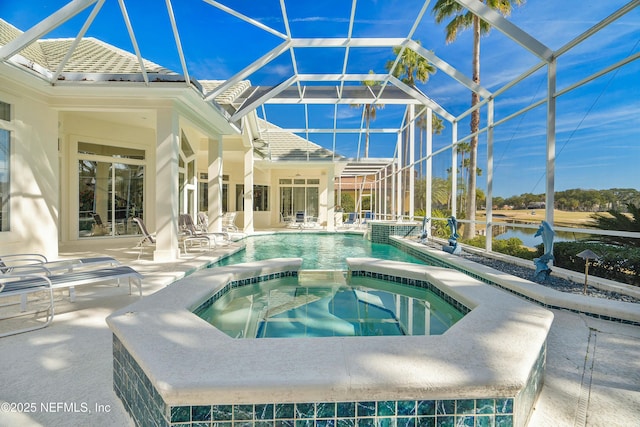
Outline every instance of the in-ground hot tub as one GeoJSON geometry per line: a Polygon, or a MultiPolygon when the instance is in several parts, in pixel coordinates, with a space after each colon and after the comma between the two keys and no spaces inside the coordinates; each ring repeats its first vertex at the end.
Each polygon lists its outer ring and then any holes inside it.
{"type": "Polygon", "coordinates": [[[177,282],[163,290],[113,314],[107,319],[114,336],[114,389],[137,424],[194,426],[210,423],[227,427],[245,425],[289,427],[333,426],[342,427],[367,426],[494,425],[524,426],[543,382],[547,335],[552,321],[551,312],[449,269],[373,259],[348,259],[350,274],[433,288],[470,311],[443,335],[419,336],[233,339],[191,312],[226,286],[236,287],[284,276],[296,276],[301,259],[277,259],[201,271],[177,282]]]}

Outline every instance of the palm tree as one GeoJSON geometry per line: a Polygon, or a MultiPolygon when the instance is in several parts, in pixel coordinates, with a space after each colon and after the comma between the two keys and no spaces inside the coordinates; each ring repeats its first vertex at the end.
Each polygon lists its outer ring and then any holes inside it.
{"type": "MultiPolygon", "coordinates": [[[[365,139],[365,144],[364,157],[368,159],[369,149],[369,137],[370,121],[376,119],[377,109],[385,108],[383,104],[365,104],[363,105],[357,104],[351,106],[355,108],[364,107],[363,113],[365,117],[365,124],[366,128],[365,139]]],[[[370,87],[378,86],[380,84],[378,81],[370,80],[366,80],[361,83],[365,86],[370,87]]],[[[373,70],[369,70],[369,74],[374,74],[373,70]]]]}
{"type": "MultiPolygon", "coordinates": [[[[595,227],[604,230],[610,230],[636,232],[640,232],[640,207],[632,203],[627,203],[627,213],[613,209],[608,211],[608,215],[598,214],[594,214],[590,217],[595,221],[595,227]]],[[[631,247],[640,247],[640,239],[620,236],[610,236],[603,235],[596,237],[601,241],[610,244],[631,247]]]]}
{"type": "MultiPolygon", "coordinates": [[[[387,61],[385,67],[392,75],[411,87],[415,87],[416,81],[424,83],[428,80],[430,74],[436,73],[436,68],[423,57],[416,52],[406,47],[402,52],[400,59],[394,68],[395,59],[387,61]]],[[[402,49],[401,45],[393,48],[393,54],[397,57],[402,49]]],[[[421,41],[415,41],[420,45],[421,41]]]]}
{"type": "MultiPolygon", "coordinates": [[[[446,42],[451,43],[456,39],[459,31],[469,28],[473,28],[473,41],[472,78],[475,83],[480,84],[480,36],[489,33],[490,25],[466,9],[454,0],[437,0],[432,10],[437,23],[441,23],[446,19],[453,18],[446,26],[446,42]]],[[[468,184],[469,194],[466,205],[466,216],[471,222],[464,229],[464,238],[473,238],[475,234],[475,224],[476,202],[476,173],[468,173],[468,184]]],[[[479,0],[491,8],[496,10],[504,16],[509,15],[512,9],[512,4],[521,5],[525,0],[479,0]]],[[[476,134],[470,141],[471,149],[469,163],[469,171],[475,171],[477,167],[477,151],[478,139],[476,134]]],[[[480,123],[480,113],[478,108],[472,112],[470,126],[471,134],[478,132],[480,123]]],[[[471,106],[475,107],[479,102],[479,96],[476,92],[472,92],[471,106]]]]}
{"type": "MultiPolygon", "coordinates": [[[[411,87],[415,88],[417,81],[423,83],[427,81],[430,74],[436,73],[436,67],[429,63],[428,60],[411,49],[407,48],[403,49],[400,45],[393,48],[393,52],[396,57],[400,54],[400,59],[396,64],[394,59],[387,61],[385,68],[395,77],[399,79],[404,83],[411,87]]],[[[405,151],[408,150],[408,145],[405,140],[405,151]]],[[[405,154],[405,158],[408,165],[408,156],[405,154]]],[[[404,188],[408,187],[405,181],[404,188]]],[[[405,173],[405,180],[408,179],[405,173]]],[[[420,41],[415,41],[420,45],[420,41]]]]}

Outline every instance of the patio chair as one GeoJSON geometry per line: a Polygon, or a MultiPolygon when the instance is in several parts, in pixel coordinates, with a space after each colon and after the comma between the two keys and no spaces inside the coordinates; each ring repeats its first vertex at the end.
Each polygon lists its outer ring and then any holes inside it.
{"type": "Polygon", "coordinates": [[[181,214],[179,217],[179,224],[182,230],[190,236],[193,237],[199,237],[203,239],[208,239],[210,244],[213,241],[214,245],[221,244],[227,244],[230,240],[230,235],[226,232],[213,232],[203,231],[197,227],[196,227],[190,214],[181,214]]]}
{"type": "MultiPolygon", "coordinates": [[[[155,236],[149,233],[143,220],[138,217],[134,217],[133,220],[137,225],[142,235],[141,239],[136,246],[140,248],[138,258],[139,260],[146,246],[152,246],[156,244],[156,240],[155,236]]],[[[183,244],[185,253],[188,253],[187,248],[187,244],[197,242],[201,245],[205,242],[210,251],[210,240],[205,236],[198,236],[182,235],[179,242],[183,244]]]]}
{"type": "Polygon", "coordinates": [[[197,227],[203,232],[207,232],[208,230],[208,215],[204,212],[199,212],[197,216],[197,227]]]}
{"type": "Polygon", "coordinates": [[[222,227],[223,231],[230,232],[238,232],[239,230],[237,226],[235,225],[235,221],[237,214],[237,212],[226,212],[223,216],[223,220],[222,227]]]}
{"type": "Polygon", "coordinates": [[[294,216],[292,216],[289,223],[286,227],[293,228],[300,228],[300,229],[304,226],[305,220],[305,212],[303,211],[297,211],[294,216]]]}
{"type": "Polygon", "coordinates": [[[119,287],[121,278],[129,278],[129,293],[132,293],[132,280],[139,289],[140,296],[142,296],[141,280],[143,276],[131,267],[120,265],[112,267],[68,271],[58,274],[53,274],[44,266],[40,266],[40,274],[33,273],[38,265],[28,264],[29,265],[13,267],[11,271],[0,275],[0,298],[18,298],[20,302],[12,301],[0,306],[4,308],[20,304],[20,311],[0,316],[0,320],[10,319],[45,312],[44,322],[33,326],[1,333],[0,337],[21,333],[43,328],[50,324],[54,315],[54,307],[53,290],[73,288],[79,286],[112,280],[116,280],[119,287]],[[46,305],[27,312],[27,307],[29,303],[29,296],[38,293],[46,293],[46,305]],[[29,271],[28,273],[21,272],[22,267],[29,271]]]}
{"type": "Polygon", "coordinates": [[[348,217],[346,221],[344,221],[342,225],[346,227],[353,227],[357,225],[358,223],[358,216],[357,212],[348,212],[348,217]]]}
{"type": "MultiPolygon", "coordinates": [[[[115,267],[121,265],[119,261],[114,258],[106,256],[64,259],[49,261],[45,255],[34,253],[17,254],[0,255],[0,273],[39,274],[45,273],[49,275],[89,269],[100,266],[107,267],[115,267]]],[[[70,285],[69,290],[70,301],[75,301],[75,288],[70,285]]]]}
{"type": "Polygon", "coordinates": [[[367,226],[368,222],[372,221],[374,218],[374,213],[370,211],[366,211],[364,214],[364,217],[361,223],[359,224],[362,226],[367,226]]]}

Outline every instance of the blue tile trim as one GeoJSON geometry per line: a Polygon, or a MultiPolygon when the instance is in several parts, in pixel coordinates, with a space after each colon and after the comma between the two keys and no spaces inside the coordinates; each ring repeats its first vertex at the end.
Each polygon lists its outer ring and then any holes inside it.
{"type": "Polygon", "coordinates": [[[189,405],[171,406],[166,404],[146,375],[121,342],[113,335],[114,368],[114,389],[137,426],[188,427],[301,427],[360,427],[364,425],[375,427],[408,427],[460,425],[491,426],[525,426],[536,398],[542,387],[546,361],[546,345],[541,351],[523,390],[515,397],[463,399],[401,400],[334,402],[308,402],[282,403],[189,405]]]}
{"type": "Polygon", "coordinates": [[[176,415],[170,425],[174,427],[198,427],[202,426],[223,427],[244,427],[248,426],[263,427],[396,427],[445,426],[489,425],[514,426],[513,398],[488,398],[486,399],[458,399],[436,400],[340,402],[265,404],[252,404],[197,406],[177,406],[171,408],[171,413],[176,415]],[[193,419],[194,407],[206,414],[225,414],[220,418],[215,417],[205,420],[193,419]],[[278,407],[291,406],[290,418],[277,417],[278,407]],[[352,410],[341,411],[346,406],[352,410]]]}
{"type": "Polygon", "coordinates": [[[514,290],[503,286],[491,280],[481,276],[465,268],[448,263],[442,259],[433,256],[409,246],[405,246],[400,242],[393,240],[389,240],[388,244],[397,248],[429,264],[429,265],[454,269],[463,273],[482,282],[502,289],[538,305],[549,309],[564,310],[579,314],[584,314],[588,316],[600,319],[629,325],[640,326],[640,322],[632,321],[611,316],[605,315],[574,309],[544,303],[514,290]]]}
{"type": "Polygon", "coordinates": [[[127,350],[119,339],[113,334],[113,373],[114,391],[123,403],[127,411],[138,426],[165,427],[171,425],[168,416],[167,405],[140,366],[127,350]]]}
{"type": "Polygon", "coordinates": [[[361,270],[352,270],[350,273],[352,277],[366,277],[383,280],[426,289],[434,293],[454,307],[463,314],[467,314],[471,311],[468,307],[456,300],[427,281],[416,279],[411,279],[404,277],[385,274],[361,270]]]}

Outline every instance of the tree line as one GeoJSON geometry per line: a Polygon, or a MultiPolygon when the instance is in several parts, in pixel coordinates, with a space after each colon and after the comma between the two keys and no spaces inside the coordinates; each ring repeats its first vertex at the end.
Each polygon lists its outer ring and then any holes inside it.
{"type": "MultiPolygon", "coordinates": [[[[614,188],[605,190],[583,189],[572,189],[555,192],[555,208],[563,211],[586,212],[604,212],[612,210],[626,212],[628,204],[640,205],[640,191],[630,188],[614,188]]],[[[538,194],[525,193],[506,198],[498,197],[493,198],[493,206],[499,209],[504,208],[525,209],[539,203],[545,203],[545,193],[538,194]]]]}

